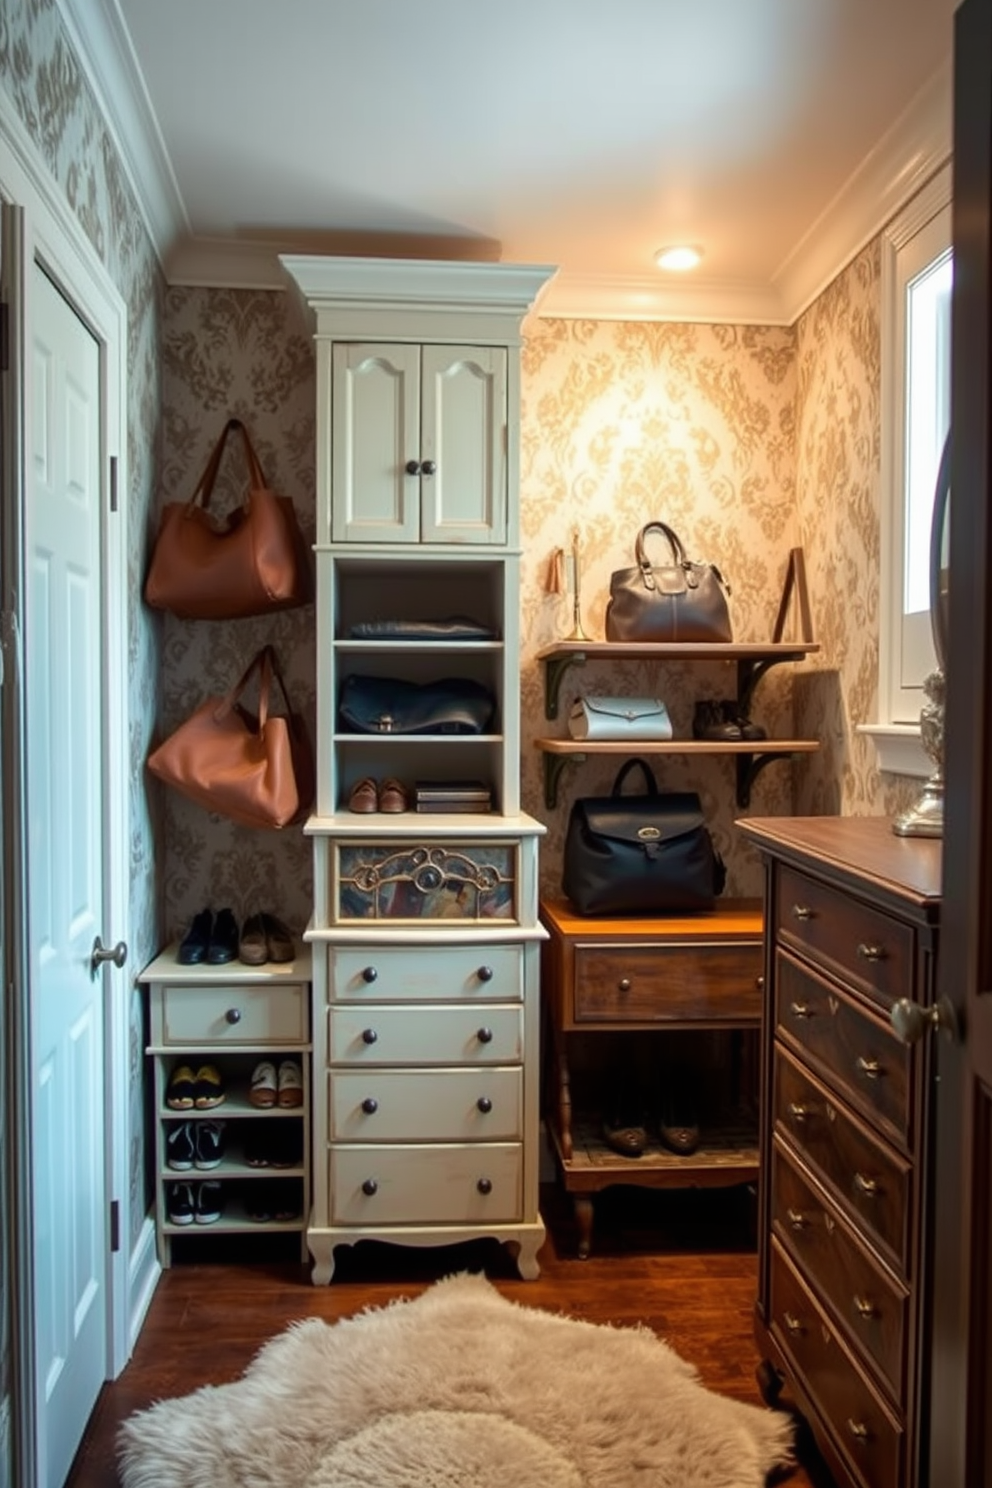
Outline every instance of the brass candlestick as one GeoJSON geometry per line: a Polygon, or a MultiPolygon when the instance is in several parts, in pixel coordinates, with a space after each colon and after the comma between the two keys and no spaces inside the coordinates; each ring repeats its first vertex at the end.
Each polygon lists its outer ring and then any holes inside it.
{"type": "Polygon", "coordinates": [[[565,639],[571,641],[587,641],[591,639],[583,629],[581,618],[581,577],[578,528],[574,528],[572,534],[571,553],[566,556],[567,585],[572,595],[573,623],[572,630],[565,639]]]}

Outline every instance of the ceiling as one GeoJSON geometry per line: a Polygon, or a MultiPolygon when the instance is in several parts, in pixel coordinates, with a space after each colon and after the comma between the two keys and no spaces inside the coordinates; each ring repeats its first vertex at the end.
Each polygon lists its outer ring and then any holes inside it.
{"type": "Polygon", "coordinates": [[[210,280],[226,261],[229,282],[276,247],[300,250],[484,258],[559,266],[549,293],[561,303],[612,299],[617,313],[699,302],[721,319],[735,303],[758,319],[789,320],[842,264],[833,241],[841,219],[853,252],[949,152],[953,0],[562,0],[210,0],[63,0],[128,140],[138,187],[147,198],[154,167],[159,199],[148,210],[168,275],[175,281],[210,280]],[[663,278],[653,266],[654,250],[675,240],[699,244],[706,257],[694,277],[663,278]],[[147,141],[143,160],[133,143],[139,121],[147,141]],[[121,70],[114,83],[105,58],[112,50],[121,70]],[[121,77],[134,100],[124,114],[121,77]]]}

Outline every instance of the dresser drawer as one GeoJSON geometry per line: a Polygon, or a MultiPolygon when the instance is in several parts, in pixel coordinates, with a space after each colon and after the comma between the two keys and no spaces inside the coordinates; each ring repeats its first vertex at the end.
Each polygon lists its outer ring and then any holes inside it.
{"type": "Polygon", "coordinates": [[[354,1001],[439,1001],[443,999],[517,1001],[523,997],[523,954],[520,945],[481,945],[424,948],[409,946],[328,948],[328,983],[331,999],[354,1001]]]}
{"type": "Polygon", "coordinates": [[[627,945],[587,943],[575,947],[574,1000],[573,1016],[575,1025],[603,1023],[705,1023],[710,1027],[724,1021],[736,1025],[761,1019],[761,982],[763,954],[761,944],[696,942],[627,945]]]}
{"type": "Polygon", "coordinates": [[[413,1133],[420,1141],[502,1141],[522,1138],[523,1080],[521,1068],[482,1068],[470,1070],[450,1069],[419,1071],[370,1069],[366,1071],[336,1070],[328,1077],[329,1136],[332,1141],[392,1142],[407,1139],[413,1133]]]}
{"type": "Polygon", "coordinates": [[[301,984],[280,985],[174,986],[166,984],[158,990],[161,1042],[167,1046],[287,1045],[307,1042],[309,989],[301,984]]]}
{"type": "Polygon", "coordinates": [[[774,910],[775,939],[796,949],[888,1005],[897,998],[911,995],[914,982],[914,932],[911,927],[856,899],[792,869],[783,867],[778,876],[774,910]]]}
{"type": "Polygon", "coordinates": [[[873,1136],[829,1090],[801,1069],[779,1045],[775,1057],[773,1105],[776,1126],[801,1151],[812,1168],[832,1190],[870,1240],[879,1245],[905,1276],[909,1264],[908,1239],[912,1175],[911,1165],[873,1136]]]}
{"type": "Polygon", "coordinates": [[[812,971],[787,952],[776,952],[776,1018],[779,1035],[806,1053],[822,1075],[874,1121],[884,1123],[901,1142],[909,1143],[911,1128],[909,1097],[913,1050],[898,1039],[887,1020],[812,971]]]}
{"type": "Polygon", "coordinates": [[[839,1213],[816,1192],[776,1138],[772,1154],[772,1220],[783,1246],[841,1323],[849,1340],[877,1366],[895,1399],[901,1399],[909,1289],[898,1284],[872,1260],[839,1213]]]}
{"type": "Polygon", "coordinates": [[[415,1008],[377,1006],[364,1008],[340,1005],[329,1008],[329,1056],[331,1064],[362,1065],[466,1065],[511,1064],[521,1061],[523,1046],[523,1011],[521,1006],[488,1005],[481,1007],[419,1005],[415,1008]]]}
{"type": "Polygon", "coordinates": [[[384,1224],[462,1224],[513,1223],[522,1217],[523,1150],[519,1143],[479,1143],[471,1145],[337,1146],[329,1153],[329,1188],[332,1223],[372,1227],[384,1224]]]}
{"type": "Polygon", "coordinates": [[[332,844],[333,880],[328,915],[330,923],[437,924],[499,922],[507,925],[519,922],[520,841],[470,840],[451,842],[428,838],[405,838],[401,840],[337,841],[332,844]]]}
{"type": "Polygon", "coordinates": [[[848,1463],[855,1480],[866,1488],[901,1488],[904,1483],[905,1432],[898,1418],[890,1412],[869,1384],[833,1326],[773,1238],[771,1252],[771,1295],[770,1324],[773,1335],[793,1364],[797,1376],[816,1403],[842,1455],[848,1463]]]}

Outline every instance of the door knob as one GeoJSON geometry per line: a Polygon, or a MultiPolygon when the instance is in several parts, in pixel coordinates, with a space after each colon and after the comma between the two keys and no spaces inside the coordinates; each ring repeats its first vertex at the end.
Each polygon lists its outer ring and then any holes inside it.
{"type": "Polygon", "coordinates": [[[121,968],[125,965],[127,954],[127,946],[124,941],[120,941],[112,948],[105,948],[99,936],[97,936],[94,941],[91,953],[90,962],[91,975],[95,975],[101,965],[105,962],[112,962],[116,967],[121,968]]]}
{"type": "Polygon", "coordinates": [[[904,1043],[911,1044],[918,1042],[929,1029],[942,1029],[954,1037],[957,1031],[957,1021],[952,1006],[946,999],[942,999],[934,1006],[926,1007],[907,998],[901,998],[894,1002],[890,1010],[890,1024],[897,1035],[904,1043]]]}

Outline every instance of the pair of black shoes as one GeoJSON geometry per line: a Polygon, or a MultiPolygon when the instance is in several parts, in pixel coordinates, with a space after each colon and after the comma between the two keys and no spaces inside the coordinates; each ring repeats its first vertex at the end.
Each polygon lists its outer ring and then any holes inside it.
{"type": "Polygon", "coordinates": [[[726,743],[737,742],[757,742],[767,738],[767,732],[762,726],[754,723],[745,715],[736,700],[699,700],[695,706],[693,721],[693,737],[698,740],[726,743]]]}
{"type": "Polygon", "coordinates": [[[180,965],[197,965],[201,964],[220,965],[233,961],[238,956],[239,940],[239,928],[231,908],[223,908],[216,915],[208,908],[195,915],[178,949],[177,960],[180,965]]]}
{"type": "MultiPolygon", "coordinates": [[[[678,1156],[690,1156],[697,1150],[700,1142],[700,1131],[694,1103],[687,1099],[679,1099],[670,1094],[664,1099],[662,1112],[658,1120],[658,1135],[663,1146],[678,1156]]],[[[610,1149],[625,1157],[639,1158],[646,1149],[648,1138],[648,1119],[645,1111],[628,1106],[613,1107],[604,1117],[602,1128],[604,1141],[610,1149]]]]}

